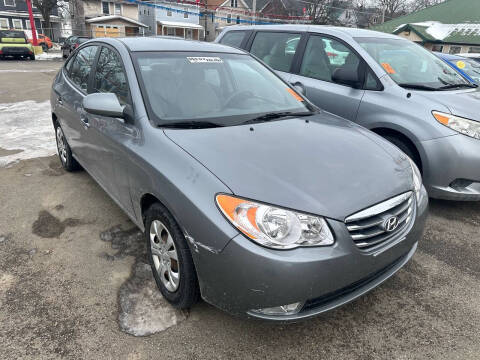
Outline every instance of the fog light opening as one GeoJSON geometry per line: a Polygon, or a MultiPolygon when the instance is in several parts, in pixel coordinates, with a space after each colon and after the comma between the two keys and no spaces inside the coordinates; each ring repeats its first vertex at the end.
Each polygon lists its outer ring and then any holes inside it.
{"type": "Polygon", "coordinates": [[[304,302],[297,302],[295,303],[268,308],[256,309],[250,310],[251,313],[266,315],[280,316],[293,315],[299,313],[302,308],[304,304],[304,302]]]}
{"type": "Polygon", "coordinates": [[[450,185],[450,187],[457,191],[464,191],[466,188],[474,183],[473,181],[465,179],[455,179],[450,185]]]}

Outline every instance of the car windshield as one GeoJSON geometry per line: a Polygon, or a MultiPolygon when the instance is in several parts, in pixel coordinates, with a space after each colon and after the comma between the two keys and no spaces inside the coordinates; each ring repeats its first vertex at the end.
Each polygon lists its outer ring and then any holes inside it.
{"type": "Polygon", "coordinates": [[[269,120],[280,114],[295,114],[300,115],[311,114],[313,110],[303,99],[267,68],[249,55],[244,54],[182,52],[139,52],[134,54],[135,65],[141,76],[142,87],[146,96],[147,104],[157,125],[165,126],[184,121],[200,123],[213,122],[218,126],[234,125],[257,119],[269,120]]]}
{"type": "Polygon", "coordinates": [[[480,63],[472,59],[465,58],[463,59],[458,59],[452,60],[450,61],[454,64],[465,73],[475,81],[475,82],[480,83],[480,63]]]}
{"type": "Polygon", "coordinates": [[[400,39],[378,38],[356,38],[356,40],[385,70],[394,81],[401,86],[408,88],[419,88],[435,90],[446,88],[468,86],[468,82],[458,73],[452,68],[432,53],[421,46],[407,40],[400,39]]]}
{"type": "Polygon", "coordinates": [[[1,30],[0,31],[0,42],[26,43],[24,31],[21,31],[1,30]]]}

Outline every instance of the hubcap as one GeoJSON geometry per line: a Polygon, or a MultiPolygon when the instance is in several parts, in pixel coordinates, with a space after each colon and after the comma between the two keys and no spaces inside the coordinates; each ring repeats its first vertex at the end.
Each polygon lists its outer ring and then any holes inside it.
{"type": "Polygon", "coordinates": [[[58,126],[56,132],[56,136],[58,153],[61,159],[61,161],[65,164],[67,160],[67,154],[64,136],[63,132],[60,126],[58,126]]]}
{"type": "Polygon", "coordinates": [[[153,260],[155,268],[163,284],[169,292],[173,292],[177,290],[180,278],[180,271],[178,261],[178,255],[172,238],[166,227],[158,220],[154,220],[151,225],[150,230],[150,243],[153,260]]]}

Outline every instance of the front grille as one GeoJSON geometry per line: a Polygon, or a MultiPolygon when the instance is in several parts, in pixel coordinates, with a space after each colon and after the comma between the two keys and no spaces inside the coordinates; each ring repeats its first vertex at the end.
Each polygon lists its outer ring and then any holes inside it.
{"type": "Polygon", "coordinates": [[[405,230],[411,221],[414,210],[415,198],[412,192],[407,192],[354,214],[345,219],[345,223],[350,234],[356,246],[362,250],[370,250],[379,247],[395,237],[397,235],[405,230]]]}

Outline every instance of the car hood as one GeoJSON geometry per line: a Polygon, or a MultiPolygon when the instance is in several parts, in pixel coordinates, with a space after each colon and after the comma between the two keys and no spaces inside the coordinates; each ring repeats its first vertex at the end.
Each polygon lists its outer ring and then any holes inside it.
{"type": "MultiPolygon", "coordinates": [[[[418,94],[434,102],[439,103],[447,107],[453,115],[468,118],[474,120],[480,121],[480,115],[478,109],[480,106],[480,88],[475,88],[473,89],[464,89],[452,91],[434,91],[430,92],[422,91],[417,91],[418,94]]],[[[441,111],[441,109],[431,109],[433,110],[437,110],[441,111]]]]}
{"type": "Polygon", "coordinates": [[[401,193],[412,189],[412,171],[406,156],[395,147],[378,136],[359,126],[330,114],[323,114],[310,117],[308,122],[301,118],[288,119],[252,125],[189,130],[169,129],[164,131],[168,137],[200,162],[229,187],[235,195],[285,207],[328,217],[343,221],[346,216],[401,193]]]}

